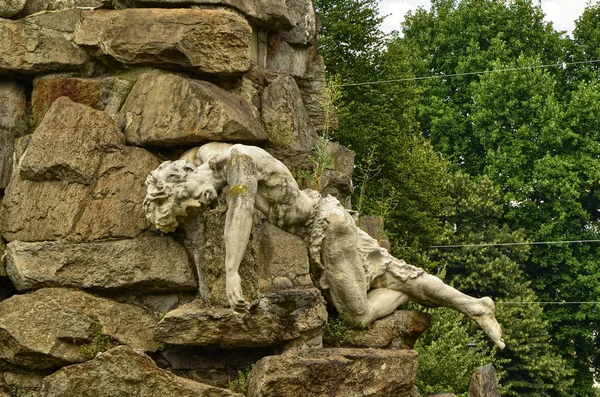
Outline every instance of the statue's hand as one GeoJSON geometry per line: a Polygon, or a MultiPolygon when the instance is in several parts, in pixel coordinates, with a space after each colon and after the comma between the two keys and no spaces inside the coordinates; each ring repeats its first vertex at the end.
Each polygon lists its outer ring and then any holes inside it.
{"type": "Polygon", "coordinates": [[[230,305],[235,311],[240,312],[244,312],[249,310],[249,304],[244,300],[241,284],[241,279],[238,273],[228,274],[226,278],[226,292],[228,301],[230,305]]]}

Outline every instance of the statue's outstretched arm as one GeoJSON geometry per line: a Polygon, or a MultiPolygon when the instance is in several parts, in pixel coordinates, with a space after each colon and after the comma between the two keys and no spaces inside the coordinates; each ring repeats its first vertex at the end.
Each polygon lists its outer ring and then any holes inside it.
{"type": "Polygon", "coordinates": [[[225,264],[226,268],[226,287],[228,302],[235,311],[244,311],[249,309],[249,304],[244,300],[238,269],[249,241],[252,224],[258,181],[256,166],[251,157],[233,152],[226,165],[226,178],[230,187],[227,196],[228,210],[226,216],[224,235],[226,254],[225,264]]]}

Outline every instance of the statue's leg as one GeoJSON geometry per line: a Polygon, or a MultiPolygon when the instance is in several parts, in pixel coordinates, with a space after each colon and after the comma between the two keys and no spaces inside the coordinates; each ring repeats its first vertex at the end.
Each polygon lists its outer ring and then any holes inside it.
{"type": "Polygon", "coordinates": [[[373,309],[373,321],[387,316],[394,312],[399,306],[409,301],[410,299],[408,295],[402,292],[386,288],[372,288],[368,293],[368,300],[369,304],[373,309]]]}
{"type": "Polygon", "coordinates": [[[338,312],[343,313],[354,325],[363,327],[369,325],[373,319],[374,311],[367,298],[367,293],[369,285],[362,262],[357,249],[356,227],[352,218],[343,208],[332,208],[328,216],[328,223],[325,235],[321,245],[321,259],[323,267],[323,275],[333,303],[338,312]]]}
{"type": "Polygon", "coordinates": [[[501,349],[505,347],[502,339],[502,332],[494,314],[494,303],[489,297],[479,298],[475,298],[465,294],[446,284],[437,277],[424,273],[414,278],[410,278],[406,280],[402,280],[388,272],[381,278],[380,283],[390,289],[402,292],[407,295],[409,299],[425,306],[434,307],[447,307],[458,311],[466,315],[475,321],[484,331],[501,349]]]}

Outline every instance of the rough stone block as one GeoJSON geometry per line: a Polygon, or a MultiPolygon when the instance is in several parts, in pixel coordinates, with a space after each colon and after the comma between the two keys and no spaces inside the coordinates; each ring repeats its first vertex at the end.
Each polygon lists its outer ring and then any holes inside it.
{"type": "Polygon", "coordinates": [[[312,0],[288,0],[286,2],[290,10],[290,14],[295,26],[289,31],[283,32],[281,37],[286,43],[308,46],[312,46],[316,38],[317,30],[317,20],[312,0]]]}
{"type": "Polygon", "coordinates": [[[144,149],[124,146],[124,137],[108,114],[71,101],[63,97],[55,101],[42,123],[34,133],[27,151],[7,190],[0,217],[0,227],[5,240],[42,241],[61,239],[84,241],[112,238],[133,238],[150,227],[142,208],[145,191],[144,181],[149,172],[159,166],[159,160],[144,149]]]}
{"type": "Polygon", "coordinates": [[[0,18],[9,18],[14,16],[20,12],[25,6],[26,0],[4,0],[0,5],[0,18]]]}
{"type": "Polygon", "coordinates": [[[311,48],[296,48],[283,41],[279,41],[273,48],[269,48],[267,59],[267,68],[272,71],[286,75],[290,75],[296,78],[301,78],[306,75],[311,56],[311,48]]]}
{"type": "Polygon", "coordinates": [[[308,114],[315,128],[319,132],[330,132],[338,129],[338,119],[334,105],[327,96],[327,84],[325,70],[324,60],[322,56],[317,56],[309,62],[308,69],[303,77],[296,79],[300,93],[308,114]]]}
{"type": "Polygon", "coordinates": [[[285,30],[290,29],[293,25],[285,0],[126,0],[127,3],[135,6],[172,7],[176,6],[185,7],[196,4],[202,7],[213,6],[223,6],[230,7],[245,15],[248,20],[252,25],[267,28],[270,30],[285,30]]]}
{"type": "Polygon", "coordinates": [[[229,74],[241,74],[248,70],[250,63],[251,28],[245,19],[235,13],[223,10],[187,9],[126,9],[124,10],[105,10],[83,11],[81,23],[75,36],[75,42],[92,50],[96,56],[106,56],[126,65],[143,65],[167,67],[187,67],[206,73],[229,74]]]}
{"type": "Polygon", "coordinates": [[[391,249],[391,245],[389,237],[385,232],[384,227],[384,218],[380,216],[366,216],[358,219],[357,224],[358,227],[366,232],[372,237],[377,240],[380,246],[390,251],[391,249]]]}
{"type": "Polygon", "coordinates": [[[369,329],[358,338],[348,341],[348,345],[355,347],[378,348],[401,349],[412,349],[419,336],[431,326],[431,315],[405,310],[398,310],[385,318],[375,321],[369,329]]]}
{"type": "Polygon", "coordinates": [[[155,237],[140,237],[136,239],[77,244],[52,242],[28,243],[15,241],[8,245],[6,261],[9,275],[14,284],[20,291],[45,287],[69,287],[102,290],[131,290],[148,293],[163,291],[188,291],[197,289],[194,274],[194,270],[189,262],[185,249],[171,239],[155,237]]]}
{"type": "Polygon", "coordinates": [[[14,153],[15,137],[11,132],[0,127],[0,191],[4,190],[7,186],[9,182],[12,175],[13,167],[13,157],[14,153]]]}
{"type": "Polygon", "coordinates": [[[20,168],[21,177],[28,180],[37,181],[57,180],[85,184],[90,184],[98,170],[104,155],[112,151],[118,151],[124,146],[125,142],[124,136],[110,117],[104,112],[94,110],[87,106],[73,102],[64,96],[55,101],[33,135],[26,154],[21,163],[20,168]]]}
{"type": "Polygon", "coordinates": [[[45,397],[105,397],[128,396],[161,397],[171,396],[186,397],[243,397],[243,395],[227,390],[203,384],[179,377],[167,371],[159,369],[151,358],[141,352],[126,346],[119,346],[98,355],[95,359],[82,364],[73,365],[62,369],[44,379],[41,394],[45,397]]]}
{"type": "Polygon", "coordinates": [[[71,232],[71,238],[76,240],[89,241],[101,239],[132,238],[137,236],[150,227],[149,223],[144,213],[142,205],[146,190],[144,182],[148,174],[159,165],[160,161],[151,153],[141,148],[131,147],[125,147],[122,152],[115,152],[105,155],[95,178],[96,184],[90,187],[88,198],[79,207],[80,216],[71,232]]]}
{"type": "Polygon", "coordinates": [[[280,356],[265,357],[256,364],[250,375],[248,397],[327,396],[360,397],[371,396],[386,396],[409,397],[413,387],[417,369],[418,353],[411,350],[390,350],[338,348],[334,349],[321,349],[289,352],[280,356]]]}
{"type": "Polygon", "coordinates": [[[94,296],[84,292],[65,289],[45,288],[29,294],[14,296],[0,303],[0,358],[16,365],[31,369],[51,369],[91,359],[89,352],[81,346],[94,348],[104,338],[146,351],[156,351],[159,345],[153,339],[156,320],[151,313],[142,308],[94,296]]]}
{"type": "Polygon", "coordinates": [[[316,132],[303,104],[296,82],[291,76],[280,76],[269,81],[269,85],[264,89],[262,108],[262,120],[268,135],[270,143],[276,146],[294,150],[312,150],[317,136],[316,132]]]}
{"type": "Polygon", "coordinates": [[[112,77],[100,78],[82,78],[58,76],[43,76],[35,79],[32,97],[32,106],[33,116],[36,123],[40,123],[48,110],[55,100],[63,96],[67,97],[75,102],[83,104],[97,110],[103,110],[115,119],[118,112],[121,106],[125,100],[133,85],[131,81],[124,79],[112,77]]]}
{"type": "Polygon", "coordinates": [[[128,142],[137,145],[162,145],[193,144],[210,141],[258,142],[266,140],[267,136],[260,123],[253,115],[252,109],[242,98],[234,95],[208,82],[189,79],[170,74],[145,74],[139,78],[121,109],[121,114],[125,122],[125,132],[128,142]]]}
{"type": "Polygon", "coordinates": [[[25,73],[38,73],[58,71],[69,71],[82,69],[89,59],[87,53],[76,45],[65,38],[58,32],[19,20],[15,21],[0,19],[0,57],[0,72],[14,71],[25,73]]]}
{"type": "Polygon", "coordinates": [[[327,319],[325,303],[319,291],[313,288],[301,290],[287,290],[276,293],[269,294],[255,302],[248,313],[238,313],[228,308],[209,308],[197,301],[181,307],[166,314],[157,326],[155,337],[159,341],[171,344],[199,346],[206,345],[219,345],[225,347],[248,347],[273,346],[300,339],[308,343],[321,335],[327,319]]]}
{"type": "Polygon", "coordinates": [[[469,385],[468,397],[500,397],[497,378],[496,371],[492,364],[489,364],[482,367],[477,368],[471,377],[469,385]]]}

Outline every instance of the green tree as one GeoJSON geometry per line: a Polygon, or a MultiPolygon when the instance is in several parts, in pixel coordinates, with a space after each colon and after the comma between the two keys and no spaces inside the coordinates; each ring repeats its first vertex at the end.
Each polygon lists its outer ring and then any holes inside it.
{"type": "Polygon", "coordinates": [[[478,75],[445,76],[493,69],[493,62],[507,62],[520,56],[535,56],[543,63],[556,63],[564,59],[565,39],[543,20],[544,15],[540,7],[527,0],[506,1],[502,0],[433,0],[430,12],[422,9],[407,15],[404,25],[404,40],[411,50],[413,70],[417,75],[424,76],[433,74],[440,77],[423,81],[421,86],[426,90],[419,107],[419,121],[423,133],[430,138],[435,148],[447,156],[458,166],[473,174],[481,173],[484,165],[482,161],[483,149],[478,138],[474,135],[470,117],[473,105],[471,87],[479,81],[478,75]]]}
{"type": "MultiPolygon", "coordinates": [[[[569,103],[561,104],[556,97],[554,77],[547,71],[538,69],[502,75],[485,75],[474,89],[473,128],[485,150],[485,172],[503,189],[504,217],[512,227],[523,229],[530,241],[559,241],[564,240],[599,239],[597,190],[600,167],[598,140],[599,123],[596,119],[599,98],[597,84],[580,84],[569,103]]],[[[595,301],[600,293],[600,281],[597,277],[597,245],[562,244],[551,246],[533,246],[529,260],[523,262],[523,268],[532,279],[532,286],[543,301],[595,301]]],[[[593,393],[593,373],[598,371],[597,332],[600,313],[588,305],[565,305],[546,308],[555,344],[576,371],[576,382],[567,394],[571,396],[586,396],[593,393]]]]}
{"type": "MultiPolygon", "coordinates": [[[[495,354],[495,365],[503,375],[501,381],[502,395],[523,396],[550,396],[567,391],[573,382],[565,361],[550,343],[551,337],[540,304],[516,304],[511,302],[539,302],[538,298],[520,265],[528,260],[531,251],[527,245],[509,246],[474,246],[440,249],[432,254],[432,258],[445,270],[447,280],[460,290],[475,296],[492,296],[496,302],[497,317],[503,328],[506,349],[495,354]]],[[[444,241],[444,245],[457,244],[476,245],[482,242],[491,243],[524,243],[525,235],[520,231],[513,231],[504,223],[501,192],[488,177],[469,178],[466,174],[458,173],[453,180],[455,203],[453,215],[446,220],[453,226],[454,233],[444,241]]],[[[485,339],[482,344],[491,344],[485,339]]]]}

